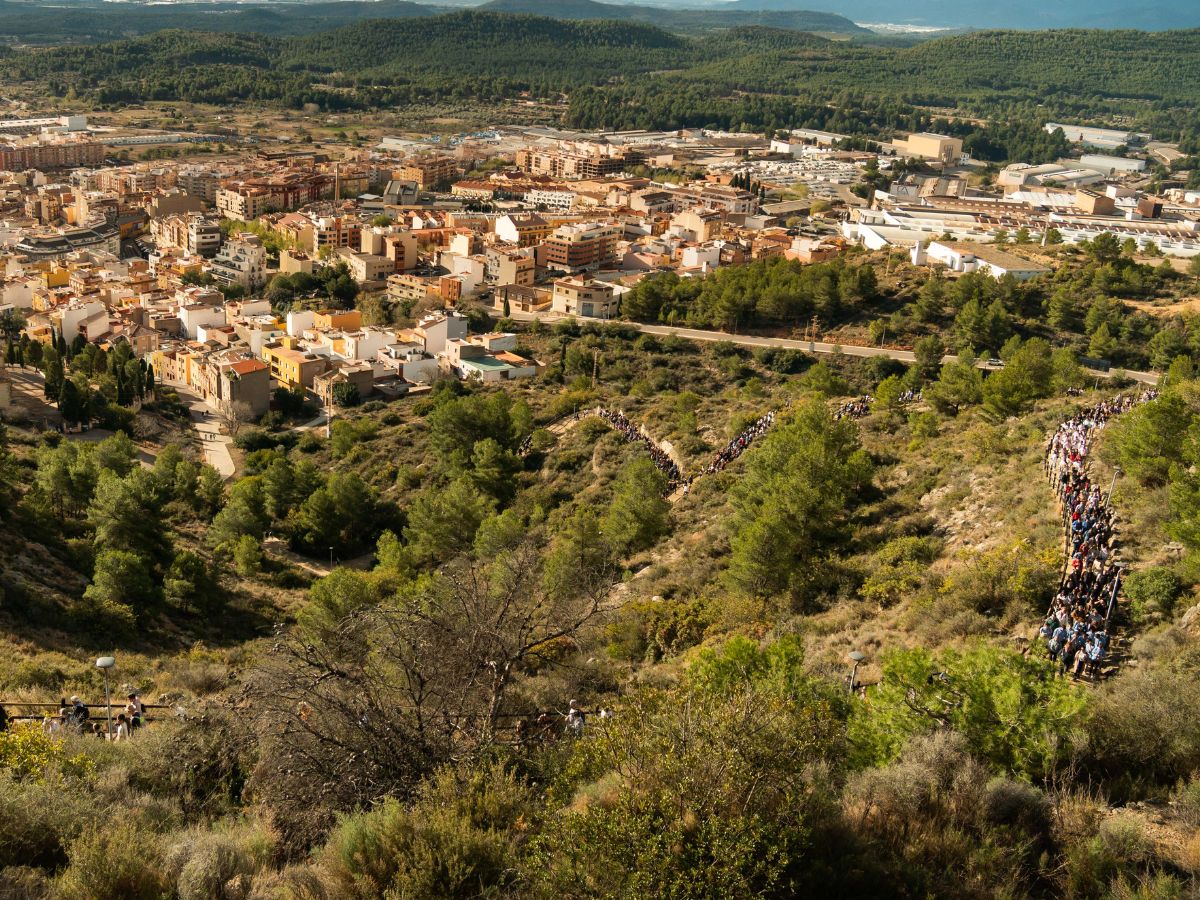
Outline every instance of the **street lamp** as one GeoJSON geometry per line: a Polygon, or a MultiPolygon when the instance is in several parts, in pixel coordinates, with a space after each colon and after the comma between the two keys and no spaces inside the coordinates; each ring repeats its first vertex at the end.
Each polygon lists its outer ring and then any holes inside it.
{"type": "Polygon", "coordinates": [[[331,573],[334,567],[334,547],[330,545],[329,550],[329,566],[331,573]]]}
{"type": "Polygon", "coordinates": [[[1115,466],[1113,472],[1113,476],[1105,503],[1106,506],[1110,506],[1112,495],[1115,489],[1115,485],[1118,477],[1122,473],[1122,469],[1118,466],[1115,466]]]}
{"type": "Polygon", "coordinates": [[[848,658],[853,661],[854,665],[849,680],[849,692],[853,695],[856,685],[856,677],[859,666],[866,658],[865,654],[859,651],[853,651],[848,654],[848,658]]]}
{"type": "Polygon", "coordinates": [[[109,687],[109,669],[115,666],[115,658],[110,656],[98,658],[96,661],[96,667],[103,670],[105,682],[105,689],[107,720],[107,733],[110,740],[112,737],[112,728],[111,705],[109,687]]]}

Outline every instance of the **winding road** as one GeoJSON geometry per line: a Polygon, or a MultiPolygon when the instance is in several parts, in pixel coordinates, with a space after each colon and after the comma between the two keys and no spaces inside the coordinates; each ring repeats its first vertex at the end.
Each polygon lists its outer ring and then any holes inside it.
{"type": "MultiPolygon", "coordinates": [[[[907,363],[915,362],[914,351],[894,348],[836,344],[827,342],[737,334],[719,331],[648,324],[624,320],[608,320],[575,316],[571,317],[555,313],[540,314],[513,311],[510,318],[516,321],[541,321],[549,324],[569,317],[581,322],[607,323],[611,322],[635,329],[641,333],[659,336],[675,336],[699,342],[727,342],[746,347],[764,347],[798,350],[814,354],[832,354],[836,353],[863,358],[884,357],[907,363]]],[[[1084,368],[1090,378],[1109,378],[1121,374],[1145,385],[1157,385],[1160,377],[1159,373],[1117,369],[1106,371],[1084,368]]],[[[976,364],[983,369],[998,368],[984,359],[976,364]]],[[[955,355],[945,355],[943,362],[958,361],[955,355]]]]}

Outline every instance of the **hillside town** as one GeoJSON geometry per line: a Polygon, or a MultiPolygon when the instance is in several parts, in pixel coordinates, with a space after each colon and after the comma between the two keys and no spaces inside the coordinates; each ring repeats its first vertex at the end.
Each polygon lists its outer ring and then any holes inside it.
{"type": "Polygon", "coordinates": [[[0,795],[0,900],[275,900],[763,898],[1170,900],[1200,896],[1200,138],[1200,1],[1020,3],[755,0],[488,0],[61,2],[0,3],[0,795]]]}
{"type": "Polygon", "coordinates": [[[916,265],[1026,280],[1049,270],[1021,254],[1021,245],[1075,244],[1106,232],[1154,256],[1188,257],[1200,254],[1200,193],[1169,188],[1148,193],[1147,159],[1171,160],[1177,151],[1142,134],[1047,123],[1077,147],[1080,156],[1042,165],[1015,163],[994,172],[965,155],[960,139],[922,132],[862,150],[845,135],[802,129],[773,136],[709,131],[577,133],[545,128],[500,128],[449,139],[388,137],[373,147],[239,146],[218,156],[129,161],[121,148],[209,140],[212,135],[118,133],[90,126],[86,115],[0,121],[9,143],[0,148],[0,314],[19,317],[22,336],[46,346],[127,345],[161,383],[187,388],[210,406],[257,419],[269,410],[275,389],[293,390],[323,406],[398,395],[446,376],[490,382],[530,377],[542,367],[511,332],[473,333],[466,312],[476,306],[501,319],[564,316],[609,320],[621,314],[621,295],[649,274],[671,271],[685,280],[774,255],[804,263],[828,261],[855,247],[904,251],[916,265]]]}

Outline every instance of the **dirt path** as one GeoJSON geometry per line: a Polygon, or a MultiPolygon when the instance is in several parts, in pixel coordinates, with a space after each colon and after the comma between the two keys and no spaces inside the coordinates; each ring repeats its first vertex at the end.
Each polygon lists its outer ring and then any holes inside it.
{"type": "Polygon", "coordinates": [[[1169,304],[1158,304],[1148,301],[1125,300],[1124,302],[1135,309],[1153,316],[1167,318],[1179,315],[1200,313],[1200,298],[1185,298],[1169,304]]]}

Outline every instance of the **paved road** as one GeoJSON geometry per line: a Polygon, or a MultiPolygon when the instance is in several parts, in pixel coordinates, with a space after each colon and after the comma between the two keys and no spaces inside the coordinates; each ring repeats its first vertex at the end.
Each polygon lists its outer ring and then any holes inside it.
{"type": "Polygon", "coordinates": [[[221,433],[217,416],[200,397],[188,388],[178,384],[171,383],[165,385],[176,391],[180,398],[189,409],[193,427],[199,438],[206,462],[214,467],[224,479],[228,480],[235,475],[236,469],[230,449],[232,439],[221,433]]]}
{"type": "Polygon", "coordinates": [[[5,371],[12,385],[12,399],[14,406],[25,413],[33,421],[41,420],[49,427],[60,428],[62,423],[61,416],[57,408],[47,402],[44,396],[44,375],[36,368],[8,367],[5,371]]]}
{"type": "MultiPolygon", "coordinates": [[[[739,346],[793,349],[815,354],[831,354],[836,352],[855,357],[885,357],[908,363],[915,361],[914,353],[910,350],[852,345],[842,345],[826,342],[734,334],[718,331],[655,325],[620,320],[619,324],[632,327],[642,333],[663,336],[674,335],[691,340],[705,342],[729,342],[739,346]]],[[[1141,383],[1155,385],[1160,377],[1158,373],[1127,370],[1102,371],[1085,369],[1090,377],[1108,378],[1119,372],[1141,383]]],[[[538,319],[550,323],[566,317],[556,314],[534,314],[514,311],[510,318],[520,321],[538,319]]],[[[982,359],[978,365],[983,369],[995,368],[982,359]]],[[[602,322],[605,320],[574,317],[580,321],[602,322]]],[[[947,354],[943,362],[954,362],[958,358],[947,354]]]]}
{"type": "Polygon", "coordinates": [[[305,557],[291,550],[284,538],[268,533],[264,538],[262,547],[265,555],[278,561],[285,561],[320,577],[324,577],[330,574],[334,568],[344,568],[362,571],[369,571],[375,563],[375,552],[371,551],[349,560],[342,560],[336,557],[332,559],[333,565],[323,559],[305,557]]]}

